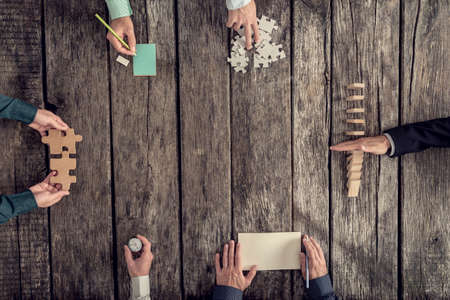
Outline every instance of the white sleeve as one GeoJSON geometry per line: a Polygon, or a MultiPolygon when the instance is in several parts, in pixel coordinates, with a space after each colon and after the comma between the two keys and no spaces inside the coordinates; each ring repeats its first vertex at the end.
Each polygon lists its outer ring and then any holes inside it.
{"type": "Polygon", "coordinates": [[[150,295],[149,275],[145,276],[131,277],[131,291],[130,300],[151,300],[150,295]]]}
{"type": "Polygon", "coordinates": [[[388,133],[384,133],[384,137],[385,135],[390,143],[391,147],[390,146],[391,150],[390,153],[387,155],[390,156],[394,155],[395,151],[395,144],[392,137],[388,133]]]}
{"type": "Polygon", "coordinates": [[[226,5],[228,10],[235,10],[243,7],[249,4],[251,0],[226,0],[226,5]]]}

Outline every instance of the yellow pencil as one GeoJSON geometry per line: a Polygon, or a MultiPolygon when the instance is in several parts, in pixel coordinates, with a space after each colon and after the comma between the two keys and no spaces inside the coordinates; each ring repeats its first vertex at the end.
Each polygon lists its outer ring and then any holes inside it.
{"type": "Polygon", "coordinates": [[[131,50],[127,43],[119,36],[117,34],[100,16],[96,13],[95,15],[98,20],[111,32],[114,36],[115,37],[129,50],[131,50]]]}

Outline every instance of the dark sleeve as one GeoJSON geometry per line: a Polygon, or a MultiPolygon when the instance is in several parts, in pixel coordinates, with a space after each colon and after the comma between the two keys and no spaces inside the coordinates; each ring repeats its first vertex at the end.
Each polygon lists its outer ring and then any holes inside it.
{"type": "Polygon", "coordinates": [[[213,300],[241,300],[243,296],[243,292],[241,290],[228,286],[215,286],[213,294],[213,300]]]}
{"type": "Polygon", "coordinates": [[[431,147],[450,147],[450,117],[437,119],[416,123],[414,123],[398,127],[385,131],[385,134],[391,143],[391,148],[392,150],[389,156],[393,157],[408,153],[419,152],[431,147]]]}
{"type": "Polygon", "coordinates": [[[323,276],[309,281],[309,287],[310,288],[306,289],[309,299],[314,300],[338,300],[338,297],[335,296],[329,275],[328,274],[323,276]]]}
{"type": "Polygon", "coordinates": [[[37,203],[33,194],[29,189],[23,193],[11,195],[0,195],[0,224],[7,222],[11,218],[28,212],[37,207],[37,203]]]}
{"type": "Polygon", "coordinates": [[[26,124],[32,123],[34,119],[37,112],[37,108],[30,104],[22,101],[18,99],[11,98],[0,94],[0,118],[5,118],[20,121],[26,124]]]}

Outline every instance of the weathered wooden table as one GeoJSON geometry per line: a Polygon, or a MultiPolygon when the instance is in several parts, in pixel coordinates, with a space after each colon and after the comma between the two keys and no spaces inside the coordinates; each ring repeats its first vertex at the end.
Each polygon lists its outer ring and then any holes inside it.
{"type": "MultiPolygon", "coordinates": [[[[130,236],[140,233],[152,238],[155,257],[151,272],[151,292],[154,299],[204,298],[210,294],[214,283],[213,253],[239,232],[270,231],[302,231],[318,238],[324,250],[337,295],[354,299],[449,299],[450,244],[449,240],[450,150],[434,149],[396,159],[366,155],[360,197],[351,200],[345,196],[345,154],[328,152],[329,145],[345,140],[345,85],[356,80],[365,82],[367,133],[372,136],[397,125],[450,115],[449,71],[450,43],[449,31],[450,7],[449,1],[257,1],[258,11],[281,22],[276,38],[282,41],[288,57],[266,70],[252,70],[244,75],[231,72],[225,59],[229,50],[230,32],[226,28],[225,0],[131,1],[137,42],[157,44],[158,74],[155,78],[133,78],[131,67],[125,68],[114,61],[118,54],[108,46],[104,27],[93,17],[96,12],[107,16],[105,1],[35,0],[0,0],[0,92],[52,109],[85,137],[78,147],[78,183],[73,186],[71,196],[49,210],[40,209],[0,225],[0,299],[126,299],[129,291],[122,246],[130,236]]],[[[1,120],[0,192],[15,193],[42,180],[48,172],[46,150],[35,132],[13,121],[1,120]]],[[[255,299],[299,299],[304,293],[299,272],[260,272],[245,295],[255,299]]]]}

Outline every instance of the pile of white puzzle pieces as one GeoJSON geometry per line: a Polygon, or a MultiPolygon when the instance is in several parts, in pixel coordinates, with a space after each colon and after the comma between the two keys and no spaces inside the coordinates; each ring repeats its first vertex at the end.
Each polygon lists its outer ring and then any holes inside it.
{"type": "MultiPolygon", "coordinates": [[[[286,57],[286,55],[281,44],[277,44],[272,41],[272,31],[279,29],[276,25],[276,21],[263,15],[258,21],[259,28],[260,42],[255,45],[255,51],[253,54],[253,69],[262,68],[268,68],[270,64],[286,57]]],[[[228,61],[234,69],[235,72],[239,72],[246,73],[250,60],[246,53],[252,54],[245,50],[245,40],[244,29],[242,28],[237,31],[238,35],[233,38],[231,42],[231,57],[227,58],[228,61]]]]}

